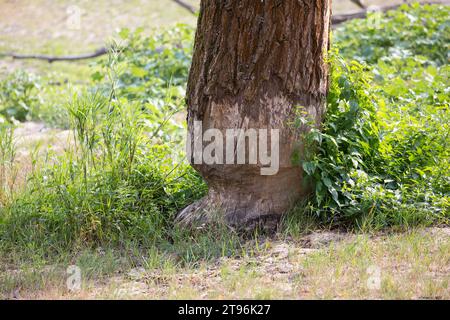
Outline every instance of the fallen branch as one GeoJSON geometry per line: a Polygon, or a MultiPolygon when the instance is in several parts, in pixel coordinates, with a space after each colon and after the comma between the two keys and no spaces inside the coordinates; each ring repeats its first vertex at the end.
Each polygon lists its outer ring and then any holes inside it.
{"type": "Polygon", "coordinates": [[[33,54],[29,55],[21,54],[13,54],[15,53],[7,54],[3,54],[3,56],[11,57],[11,58],[20,60],[21,59],[30,59],[45,60],[51,63],[57,61],[73,61],[89,59],[98,57],[103,55],[108,52],[107,48],[103,47],[95,51],[94,53],[78,55],[59,56],[41,55],[33,54]]]}
{"type": "MultiPolygon", "coordinates": [[[[397,9],[406,3],[401,3],[403,4],[399,4],[375,8],[375,7],[354,13],[349,14],[333,15],[332,18],[332,26],[336,26],[350,20],[357,19],[362,19],[367,17],[368,13],[375,12],[385,12],[397,9]]],[[[418,2],[422,5],[433,4],[439,4],[450,5],[450,0],[443,0],[441,1],[432,1],[418,2]]]]}
{"type": "Polygon", "coordinates": [[[174,2],[190,12],[191,13],[195,15],[197,14],[197,10],[194,7],[187,3],[182,0],[171,0],[174,2]]]}

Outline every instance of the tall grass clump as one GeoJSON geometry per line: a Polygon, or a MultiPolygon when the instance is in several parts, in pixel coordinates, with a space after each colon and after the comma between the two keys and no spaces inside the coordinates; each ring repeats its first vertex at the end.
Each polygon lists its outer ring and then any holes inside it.
{"type": "Polygon", "coordinates": [[[15,166],[16,152],[14,137],[14,128],[12,125],[5,123],[0,123],[0,210],[11,202],[16,181],[17,175],[17,167],[15,166]]]}
{"type": "MultiPolygon", "coordinates": [[[[178,25],[171,29],[163,31],[153,36],[144,36],[141,28],[134,31],[124,29],[119,33],[120,37],[119,44],[120,54],[115,57],[116,68],[120,70],[117,75],[117,84],[115,89],[120,96],[132,101],[139,102],[139,106],[147,117],[147,123],[150,128],[155,130],[155,137],[164,143],[176,148],[184,142],[186,128],[184,121],[180,121],[179,112],[185,110],[184,100],[187,78],[191,61],[194,30],[188,26],[178,25]],[[157,130],[163,127],[165,130],[157,130]]],[[[108,59],[104,59],[96,64],[100,70],[94,73],[92,77],[99,88],[109,85],[104,81],[110,71],[108,59]]]]}
{"type": "Polygon", "coordinates": [[[154,138],[157,129],[148,127],[148,114],[135,102],[118,95],[118,82],[116,64],[117,51],[113,50],[109,60],[109,87],[102,90],[76,92],[67,105],[73,137],[65,154],[49,159],[49,163],[33,173],[28,182],[26,191],[18,196],[4,211],[0,229],[3,245],[21,248],[38,248],[47,254],[55,251],[102,245],[119,245],[130,242],[140,245],[150,246],[166,241],[171,237],[172,220],[175,213],[189,203],[203,194],[204,186],[199,176],[184,162],[174,162],[175,151],[154,138]]]}
{"type": "Polygon", "coordinates": [[[174,224],[174,217],[182,208],[204,195],[206,186],[201,178],[185,161],[181,141],[184,127],[173,117],[184,107],[183,100],[188,67],[183,52],[189,52],[192,43],[181,45],[192,30],[180,26],[160,37],[144,38],[138,33],[121,32],[126,43],[112,45],[109,56],[99,63],[93,77],[96,82],[92,87],[77,91],[70,97],[65,110],[72,135],[64,154],[48,156],[39,164],[28,179],[26,190],[18,195],[0,213],[0,250],[4,259],[35,259],[52,262],[61,257],[71,257],[77,253],[101,247],[127,251],[133,257],[137,249],[144,260],[147,252],[158,257],[157,263],[163,263],[162,256],[180,263],[196,264],[200,261],[227,255],[242,253],[240,235],[223,225],[215,225],[186,230],[174,224]]]}

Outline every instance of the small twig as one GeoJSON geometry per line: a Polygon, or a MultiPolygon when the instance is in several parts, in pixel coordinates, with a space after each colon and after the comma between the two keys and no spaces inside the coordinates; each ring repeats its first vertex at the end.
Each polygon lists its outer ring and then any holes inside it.
{"type": "Polygon", "coordinates": [[[363,9],[366,9],[366,6],[360,1],[362,0],[350,0],[350,1],[358,6],[363,9]]]}
{"type": "Polygon", "coordinates": [[[174,2],[190,12],[191,13],[195,15],[197,14],[197,10],[194,7],[187,3],[182,0],[171,0],[174,2]]]}

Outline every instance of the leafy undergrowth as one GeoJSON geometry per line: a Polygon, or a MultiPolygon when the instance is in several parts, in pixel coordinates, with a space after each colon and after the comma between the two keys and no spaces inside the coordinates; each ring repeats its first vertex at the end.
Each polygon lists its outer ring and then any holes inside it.
{"type": "Polygon", "coordinates": [[[405,227],[422,224],[448,223],[450,216],[450,145],[449,78],[448,52],[450,28],[449,8],[445,6],[405,6],[378,19],[375,25],[371,19],[352,21],[336,31],[334,42],[342,58],[333,53],[330,93],[328,97],[328,107],[322,131],[314,129],[305,137],[308,153],[301,163],[306,173],[315,184],[315,193],[306,210],[319,216],[321,220],[336,224],[379,229],[392,226],[405,227]]]}
{"type": "MultiPolygon", "coordinates": [[[[37,268],[56,262],[77,262],[81,252],[113,251],[120,256],[141,257],[151,266],[162,266],[174,259],[175,264],[198,266],[203,261],[223,256],[239,255],[248,248],[241,237],[225,227],[191,231],[180,230],[173,225],[175,212],[204,194],[206,188],[200,177],[185,163],[179,143],[183,134],[183,127],[177,117],[184,108],[183,99],[192,46],[193,30],[180,26],[157,37],[146,38],[138,32],[122,31],[124,45],[114,45],[109,56],[96,65],[92,76],[95,85],[65,97],[69,100],[64,110],[65,119],[54,118],[45,101],[31,100],[19,82],[5,92],[18,92],[17,105],[1,104],[4,124],[0,132],[1,185],[0,194],[0,238],[1,264],[7,269],[30,261],[37,268]],[[69,127],[75,136],[64,154],[47,153],[45,159],[34,159],[32,172],[24,191],[13,193],[9,185],[18,169],[14,167],[15,155],[11,121],[30,118],[61,122],[61,127],[69,127]]],[[[448,8],[443,6],[405,7],[384,17],[376,31],[368,20],[353,22],[336,31],[333,45],[341,51],[332,53],[331,85],[326,117],[322,131],[312,130],[304,139],[311,152],[298,162],[315,185],[315,196],[308,202],[301,204],[286,217],[281,226],[282,234],[298,237],[318,224],[366,230],[447,223],[450,213],[449,134],[448,58],[442,54],[447,51],[448,8]],[[428,28],[403,28],[407,20],[414,26],[424,24],[428,28]],[[385,33],[389,40],[380,40],[385,33]]],[[[144,263],[133,260],[132,266],[144,263]]]]}

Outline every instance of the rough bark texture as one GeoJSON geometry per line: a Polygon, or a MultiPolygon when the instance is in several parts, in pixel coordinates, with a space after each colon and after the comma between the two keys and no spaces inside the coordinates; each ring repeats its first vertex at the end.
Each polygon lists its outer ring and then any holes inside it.
{"type": "Polygon", "coordinates": [[[298,106],[304,108],[317,124],[321,123],[328,86],[328,68],[325,60],[329,42],[331,0],[222,0],[202,0],[195,42],[194,54],[188,84],[187,97],[189,134],[193,133],[193,121],[202,121],[203,129],[215,128],[224,131],[228,129],[280,129],[280,169],[277,175],[263,177],[260,173],[260,165],[193,165],[207,181],[210,190],[208,196],[183,210],[177,219],[184,224],[196,221],[207,222],[211,217],[212,212],[220,212],[226,223],[235,226],[250,228],[261,222],[272,225],[268,222],[276,222],[292,203],[309,192],[302,184],[302,170],[297,166],[292,165],[291,156],[299,141],[299,130],[292,127],[291,123],[298,106]]]}

